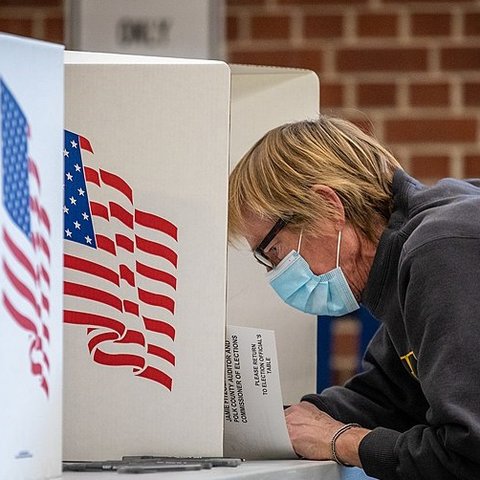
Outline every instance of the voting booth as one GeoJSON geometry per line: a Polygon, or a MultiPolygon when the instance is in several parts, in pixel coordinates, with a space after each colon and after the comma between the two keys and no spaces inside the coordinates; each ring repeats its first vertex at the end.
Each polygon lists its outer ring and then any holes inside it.
{"type": "Polygon", "coordinates": [[[65,263],[65,363],[64,460],[92,460],[134,455],[223,455],[224,336],[226,323],[276,330],[284,401],[297,401],[302,394],[315,389],[315,319],[288,308],[271,290],[247,248],[229,249],[227,274],[227,191],[229,170],[264,132],[280,123],[318,116],[318,79],[313,72],[291,69],[229,65],[222,62],[84,52],[65,52],[65,229],[64,233],[65,263]]]}
{"type": "Polygon", "coordinates": [[[80,52],[65,52],[65,238],[65,318],[64,460],[120,458],[124,455],[221,455],[223,443],[223,384],[226,277],[226,244],[230,69],[222,62],[80,52]]]}
{"type": "Polygon", "coordinates": [[[0,480],[49,479],[61,476],[62,363],[62,221],[61,208],[62,202],[63,56],[63,46],[0,34],[0,254],[1,258],[0,277],[0,382],[2,393],[0,416],[0,480]]]}
{"type": "MultiPolygon", "coordinates": [[[[265,279],[266,269],[254,260],[250,247],[246,244],[229,248],[227,314],[228,324],[275,330],[283,400],[285,404],[298,402],[303,394],[316,392],[316,317],[304,314],[286,305],[276,294],[265,279]]],[[[230,144],[230,171],[251,146],[269,130],[287,122],[317,118],[319,111],[319,79],[315,73],[307,70],[271,67],[232,65],[231,135],[230,144]]]]}

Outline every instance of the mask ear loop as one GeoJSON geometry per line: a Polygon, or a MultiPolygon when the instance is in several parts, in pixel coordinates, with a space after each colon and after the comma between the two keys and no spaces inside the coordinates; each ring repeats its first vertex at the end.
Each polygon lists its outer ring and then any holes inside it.
{"type": "Polygon", "coordinates": [[[299,239],[297,247],[297,253],[300,253],[300,249],[303,235],[303,226],[302,229],[300,233],[299,239]]]}
{"type": "Polygon", "coordinates": [[[338,234],[337,247],[336,262],[336,266],[338,269],[339,265],[340,250],[341,236],[342,234],[341,229],[338,234]]]}

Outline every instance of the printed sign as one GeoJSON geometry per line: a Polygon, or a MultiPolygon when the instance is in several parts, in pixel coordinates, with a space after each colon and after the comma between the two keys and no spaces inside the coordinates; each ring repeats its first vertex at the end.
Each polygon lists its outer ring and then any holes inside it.
{"type": "Polygon", "coordinates": [[[233,326],[227,326],[227,332],[225,354],[225,378],[224,411],[225,429],[224,452],[225,456],[253,459],[291,459],[298,458],[294,452],[288,434],[283,409],[274,332],[270,330],[233,326]]]}
{"type": "Polygon", "coordinates": [[[187,58],[224,59],[224,35],[225,11],[224,0],[101,0],[70,0],[67,4],[69,35],[70,39],[69,48],[77,50],[182,57],[187,58]]]}

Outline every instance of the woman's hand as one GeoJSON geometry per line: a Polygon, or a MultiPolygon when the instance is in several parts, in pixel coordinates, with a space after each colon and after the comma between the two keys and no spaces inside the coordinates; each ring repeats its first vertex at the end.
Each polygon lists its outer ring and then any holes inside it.
{"type": "MultiPolygon", "coordinates": [[[[285,414],[288,432],[295,452],[302,457],[317,460],[332,460],[331,441],[334,435],[344,424],[334,419],[307,401],[286,408],[285,414]]],[[[336,442],[336,452],[339,459],[344,463],[351,465],[361,466],[358,454],[359,443],[370,430],[356,427],[346,431],[339,436],[336,442]]]]}

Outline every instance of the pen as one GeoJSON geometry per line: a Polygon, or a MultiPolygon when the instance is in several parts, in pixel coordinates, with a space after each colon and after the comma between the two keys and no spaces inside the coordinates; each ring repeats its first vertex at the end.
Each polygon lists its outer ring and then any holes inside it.
{"type": "Polygon", "coordinates": [[[240,458],[220,457],[185,457],[163,456],[152,456],[146,455],[144,456],[123,456],[121,460],[128,462],[160,461],[162,462],[167,461],[194,462],[193,463],[201,462],[200,463],[206,462],[211,463],[213,467],[221,466],[236,467],[246,460],[240,458]]]}
{"type": "Polygon", "coordinates": [[[168,464],[163,464],[159,463],[157,464],[133,464],[118,466],[117,473],[149,473],[153,472],[174,471],[183,471],[200,470],[205,468],[204,464],[198,463],[188,463],[183,464],[176,463],[168,464]]]}
{"type": "Polygon", "coordinates": [[[63,471],[75,471],[79,472],[90,471],[111,471],[117,469],[115,468],[123,462],[121,461],[115,461],[90,461],[84,462],[66,461],[62,462],[62,467],[63,471]]]}
{"type": "Polygon", "coordinates": [[[118,471],[122,467],[160,468],[163,470],[170,468],[176,470],[181,467],[193,465],[199,465],[204,469],[209,469],[213,466],[211,462],[205,461],[192,461],[178,460],[174,458],[165,459],[132,457],[134,458],[119,460],[95,461],[63,461],[63,471],[69,471],[84,472],[93,471],[97,472],[102,471],[118,471]]]}

